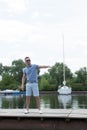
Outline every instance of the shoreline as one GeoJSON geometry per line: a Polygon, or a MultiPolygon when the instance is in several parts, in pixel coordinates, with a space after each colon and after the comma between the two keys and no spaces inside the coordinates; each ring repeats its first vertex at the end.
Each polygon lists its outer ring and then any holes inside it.
{"type": "MultiPolygon", "coordinates": [[[[40,94],[58,94],[58,92],[56,91],[40,91],[40,94]]],[[[72,94],[87,94],[87,91],[72,91],[71,95],[72,94]]]]}

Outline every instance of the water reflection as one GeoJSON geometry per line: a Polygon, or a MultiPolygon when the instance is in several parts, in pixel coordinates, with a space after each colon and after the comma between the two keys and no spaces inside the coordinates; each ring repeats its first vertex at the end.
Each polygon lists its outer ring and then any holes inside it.
{"type": "Polygon", "coordinates": [[[57,94],[46,94],[44,95],[45,94],[41,95],[40,100],[41,98],[41,107],[44,108],[52,108],[53,109],[58,108],[58,103],[57,94]]]}
{"type": "Polygon", "coordinates": [[[58,95],[58,99],[59,103],[62,103],[64,109],[67,108],[68,105],[71,104],[71,99],[72,99],[71,95],[58,95]]]}
{"type": "Polygon", "coordinates": [[[0,95],[0,108],[24,108],[25,104],[25,96],[19,95],[0,95]]]}
{"type": "MultiPolygon", "coordinates": [[[[40,96],[41,102],[41,108],[58,109],[63,109],[68,108],[66,109],[70,108],[74,109],[81,108],[85,108],[86,110],[87,106],[87,94],[80,94],[66,95],[50,94],[43,94],[40,96]]],[[[16,95],[0,95],[0,108],[7,108],[5,109],[14,108],[25,108],[25,98],[26,98],[24,94],[20,94],[16,95]]],[[[37,108],[36,102],[34,98],[35,97],[31,97],[30,108],[37,108]]]]}

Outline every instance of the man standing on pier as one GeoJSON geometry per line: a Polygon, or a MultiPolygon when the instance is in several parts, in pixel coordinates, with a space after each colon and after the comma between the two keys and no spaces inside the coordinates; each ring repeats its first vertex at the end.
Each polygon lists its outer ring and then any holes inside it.
{"type": "Polygon", "coordinates": [[[35,64],[31,64],[31,59],[29,57],[25,57],[25,59],[26,67],[24,68],[23,69],[22,83],[22,87],[21,88],[23,92],[24,90],[24,84],[26,80],[26,107],[25,114],[29,113],[30,98],[33,93],[34,98],[35,97],[38,109],[40,114],[42,113],[41,109],[40,108],[40,100],[39,93],[38,82],[38,78],[37,73],[38,69],[44,68],[48,68],[51,66],[46,66],[44,65],[40,66],[35,64]]]}

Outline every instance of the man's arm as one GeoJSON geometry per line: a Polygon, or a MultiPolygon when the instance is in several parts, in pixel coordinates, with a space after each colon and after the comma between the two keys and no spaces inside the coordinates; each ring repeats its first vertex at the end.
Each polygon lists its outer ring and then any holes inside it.
{"type": "Polygon", "coordinates": [[[21,90],[24,91],[24,84],[26,79],[26,75],[24,74],[23,73],[22,79],[22,83],[21,90]]]}
{"type": "Polygon", "coordinates": [[[38,66],[39,70],[41,68],[52,68],[50,66],[42,65],[43,66],[38,66]]]}

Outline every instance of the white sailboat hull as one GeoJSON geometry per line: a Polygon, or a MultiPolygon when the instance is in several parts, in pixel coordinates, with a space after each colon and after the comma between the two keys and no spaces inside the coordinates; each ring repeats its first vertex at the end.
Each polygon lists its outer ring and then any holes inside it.
{"type": "Polygon", "coordinates": [[[72,91],[70,87],[66,86],[63,86],[61,87],[56,91],[60,94],[71,94],[72,91]]]}

